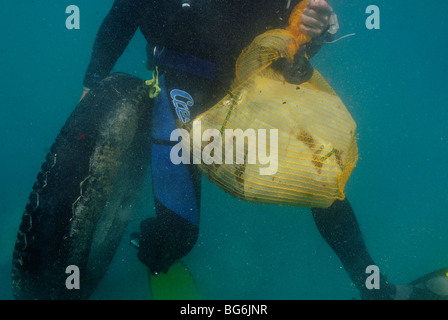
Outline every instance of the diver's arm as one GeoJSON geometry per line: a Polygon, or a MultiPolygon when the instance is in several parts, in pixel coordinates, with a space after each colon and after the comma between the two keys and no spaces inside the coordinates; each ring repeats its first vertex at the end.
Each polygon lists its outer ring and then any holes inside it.
{"type": "Polygon", "coordinates": [[[94,87],[101,79],[108,75],[117,61],[124,51],[138,28],[139,14],[139,8],[141,1],[131,0],[115,0],[114,4],[102,23],[96,37],[90,62],[87,69],[84,80],[84,95],[89,89],[94,87]]]}
{"type": "Polygon", "coordinates": [[[333,14],[333,10],[326,0],[310,0],[307,8],[303,12],[301,19],[302,22],[299,27],[302,32],[312,37],[311,41],[306,44],[305,50],[308,59],[315,55],[320,49],[324,41],[332,40],[333,35],[328,32],[329,28],[330,18],[333,14]]]}
{"type": "Polygon", "coordinates": [[[303,13],[300,17],[302,23],[301,23],[299,27],[302,32],[314,38],[321,36],[327,30],[331,14],[333,13],[332,7],[328,4],[326,0],[309,0],[307,8],[304,9],[303,13]]]}
{"type": "MultiPolygon", "coordinates": [[[[305,52],[308,59],[312,58],[321,48],[324,43],[333,41],[335,38],[335,33],[330,33],[327,27],[327,31],[324,32],[319,36],[311,39],[311,41],[305,44],[304,47],[305,52]]],[[[335,13],[334,16],[336,16],[335,13]]]]}
{"type": "Polygon", "coordinates": [[[291,62],[285,58],[281,58],[275,61],[272,65],[273,68],[281,72],[287,82],[295,84],[300,84],[310,79],[313,73],[313,68],[308,60],[318,52],[324,41],[329,39],[329,34],[328,34],[330,18],[333,12],[332,8],[328,4],[325,0],[310,0],[307,9],[305,9],[300,17],[301,21],[299,27],[302,32],[311,36],[311,40],[306,44],[301,46],[291,62]]]}

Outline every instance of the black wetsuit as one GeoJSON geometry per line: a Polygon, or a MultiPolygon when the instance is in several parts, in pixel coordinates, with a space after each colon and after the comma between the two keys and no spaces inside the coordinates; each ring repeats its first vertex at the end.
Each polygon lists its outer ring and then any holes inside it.
{"type": "MultiPolygon", "coordinates": [[[[198,113],[205,107],[210,107],[222,97],[233,79],[236,59],[243,49],[258,35],[269,29],[285,27],[292,9],[299,1],[263,0],[193,0],[189,9],[182,8],[180,0],[116,0],[101,26],[96,39],[91,60],[85,77],[84,86],[91,88],[102,78],[107,76],[137,30],[140,29],[150,45],[148,52],[148,61],[151,67],[153,48],[165,48],[170,52],[192,57],[193,70],[202,63],[196,64],[195,59],[213,65],[213,73],[205,76],[189,74],[165,67],[164,74],[167,87],[176,87],[183,83],[186,91],[191,93],[199,107],[195,109],[198,113]]],[[[139,258],[155,272],[164,271],[172,262],[189,253],[197,238],[198,231],[200,192],[199,175],[195,169],[189,168],[197,204],[197,218],[187,218],[172,209],[155,195],[157,218],[143,221],[141,226],[139,258]]],[[[365,246],[353,211],[347,200],[337,201],[328,209],[312,209],[315,222],[322,235],[336,253],[363,297],[379,297],[365,289],[366,269],[368,265],[374,264],[365,246]]],[[[312,45],[307,47],[309,57],[319,49],[319,41],[315,41],[312,45]]],[[[156,141],[152,148],[161,148],[165,141],[156,141]]]]}
{"type": "Polygon", "coordinates": [[[154,46],[165,47],[175,51],[194,56],[214,63],[217,68],[216,73],[216,79],[219,84],[228,87],[233,78],[235,62],[239,54],[255,37],[268,29],[286,27],[291,10],[299,1],[291,1],[289,8],[286,8],[288,1],[259,0],[255,1],[229,0],[200,0],[192,1],[191,9],[183,9],[180,0],[165,1],[147,0],[116,0],[112,8],[100,27],[95,43],[92,57],[85,77],[84,86],[91,88],[97,79],[108,75],[138,28],[150,44],[154,46]]]}

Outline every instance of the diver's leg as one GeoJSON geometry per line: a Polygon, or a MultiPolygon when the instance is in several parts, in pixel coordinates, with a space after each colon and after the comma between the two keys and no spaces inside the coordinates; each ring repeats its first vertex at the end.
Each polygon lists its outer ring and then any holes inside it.
{"type": "Polygon", "coordinates": [[[325,240],[338,256],[349,276],[360,292],[362,299],[391,299],[395,291],[394,287],[388,283],[384,276],[380,276],[380,289],[366,289],[365,282],[367,277],[366,270],[367,266],[375,264],[366,247],[356,218],[353,210],[348,200],[337,200],[328,208],[313,208],[311,209],[314,220],[319,231],[325,240]]]}
{"type": "Polygon", "coordinates": [[[151,135],[152,139],[151,150],[151,167],[153,191],[155,203],[156,217],[144,220],[141,224],[141,231],[138,235],[139,248],[138,257],[153,273],[166,272],[175,261],[185,256],[193,248],[199,233],[200,187],[201,175],[195,166],[181,163],[176,165],[171,160],[171,150],[178,141],[170,141],[170,137],[173,130],[177,129],[175,119],[163,76],[159,80],[161,90],[155,100],[152,115],[152,126],[151,135]]]}
{"type": "Polygon", "coordinates": [[[139,244],[140,246],[138,256],[143,263],[148,266],[152,273],[166,272],[171,265],[176,261],[187,255],[195,245],[199,233],[200,185],[201,173],[192,166],[191,171],[184,165],[178,165],[175,169],[173,164],[167,164],[166,161],[162,162],[165,168],[179,174],[175,179],[163,175],[164,170],[160,170],[160,167],[154,165],[154,158],[153,160],[153,183],[156,217],[144,220],[141,224],[141,234],[139,238],[139,244]]]}

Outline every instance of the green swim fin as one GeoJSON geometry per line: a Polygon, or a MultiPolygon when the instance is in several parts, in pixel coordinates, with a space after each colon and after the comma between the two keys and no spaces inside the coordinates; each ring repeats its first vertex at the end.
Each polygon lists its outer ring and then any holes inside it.
{"type": "Polygon", "coordinates": [[[171,266],[167,273],[162,273],[155,276],[148,270],[150,290],[153,300],[201,300],[196,284],[190,271],[182,262],[177,262],[171,266]]]}
{"type": "Polygon", "coordinates": [[[396,299],[423,300],[448,300],[448,268],[444,268],[428,274],[413,281],[409,285],[403,286],[397,286],[397,295],[396,299]]]}

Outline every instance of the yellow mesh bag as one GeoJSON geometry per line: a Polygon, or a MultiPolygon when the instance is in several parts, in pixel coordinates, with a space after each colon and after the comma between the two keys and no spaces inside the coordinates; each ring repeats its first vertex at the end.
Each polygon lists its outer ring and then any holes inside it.
{"type": "Polygon", "coordinates": [[[304,1],[294,9],[290,19],[290,26],[285,29],[271,30],[257,37],[239,56],[236,66],[236,76],[231,89],[222,100],[206,112],[195,118],[190,129],[201,134],[201,143],[190,141],[193,151],[193,163],[199,163],[201,169],[210,180],[227,192],[239,198],[252,202],[313,207],[328,207],[337,199],[344,199],[344,187],[357,161],[357,147],[355,137],[356,124],[339,97],[318,72],[314,71],[312,78],[307,82],[297,85],[286,82],[283,76],[270,67],[273,61],[283,57],[291,61],[301,44],[309,41],[309,37],[301,33],[298,28],[300,14],[306,6],[304,1]],[[229,135],[229,129],[234,129],[234,135],[229,135]],[[270,156],[269,166],[265,156],[270,156]],[[208,161],[204,159],[204,154],[208,154],[208,161]],[[237,139],[236,132],[240,134],[237,139]]]}

